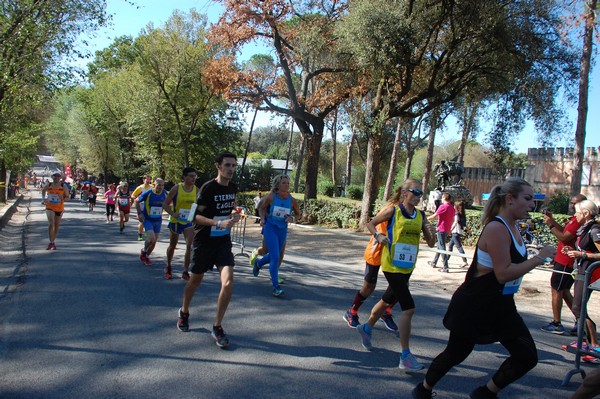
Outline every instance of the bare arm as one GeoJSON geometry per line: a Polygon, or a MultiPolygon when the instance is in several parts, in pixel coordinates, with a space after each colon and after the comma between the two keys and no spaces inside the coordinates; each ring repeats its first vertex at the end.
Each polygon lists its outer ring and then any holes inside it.
{"type": "Polygon", "coordinates": [[[266,221],[267,213],[267,211],[274,200],[273,193],[269,193],[268,195],[263,198],[259,204],[259,215],[262,226],[266,221]]]}
{"type": "Polygon", "coordinates": [[[385,235],[378,233],[376,229],[377,225],[390,219],[395,211],[395,207],[390,206],[381,210],[372,220],[368,222],[366,226],[370,233],[376,237],[376,241],[381,244],[385,245],[389,244],[389,238],[385,235]]]}
{"type": "Polygon", "coordinates": [[[178,184],[175,184],[170,190],[162,206],[165,211],[171,216],[178,218],[179,216],[179,212],[174,212],[171,206],[172,203],[178,190],[178,184]]]}

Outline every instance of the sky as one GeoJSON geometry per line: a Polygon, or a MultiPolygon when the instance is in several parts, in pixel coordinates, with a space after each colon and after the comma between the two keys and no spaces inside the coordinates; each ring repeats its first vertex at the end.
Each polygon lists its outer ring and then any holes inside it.
{"type": "MultiPolygon", "coordinates": [[[[107,0],[108,6],[107,12],[112,15],[112,26],[98,31],[93,38],[86,38],[90,44],[89,51],[93,54],[96,50],[100,50],[111,44],[115,38],[124,35],[129,35],[135,38],[146,25],[151,21],[155,27],[160,27],[176,9],[184,11],[194,8],[199,12],[207,15],[209,22],[215,23],[224,10],[221,5],[209,0],[134,0],[137,6],[132,5],[126,0],[107,0]]],[[[598,131],[600,126],[600,69],[593,69],[590,78],[589,105],[586,129],[586,147],[600,147],[600,135],[598,131]]],[[[527,149],[539,147],[535,139],[535,133],[531,124],[515,139],[511,149],[517,153],[527,153],[527,149]]],[[[450,121],[444,131],[437,134],[436,144],[452,141],[459,139],[458,127],[450,121]]],[[[564,104],[568,112],[572,134],[567,135],[574,138],[576,124],[577,104],[564,104]]],[[[272,114],[264,113],[258,116],[254,128],[273,124],[272,114]]],[[[554,146],[559,147],[573,146],[573,141],[557,140],[554,146]]],[[[251,113],[244,116],[245,122],[245,128],[249,129],[253,114],[251,113]]],[[[284,121],[280,117],[275,123],[284,121]]],[[[81,64],[86,65],[91,59],[81,64]]]]}

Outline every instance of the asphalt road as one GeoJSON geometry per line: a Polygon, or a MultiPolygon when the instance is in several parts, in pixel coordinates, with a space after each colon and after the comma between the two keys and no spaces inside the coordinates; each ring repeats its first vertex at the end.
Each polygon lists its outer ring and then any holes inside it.
{"type": "MultiPolygon", "coordinates": [[[[283,267],[286,295],[282,298],[272,298],[267,272],[253,278],[246,256],[236,256],[234,295],[223,324],[232,344],[226,351],[217,347],[210,335],[219,285],[217,272],[209,273],[192,302],[189,333],[178,332],[175,325],[185,282],[179,278],[183,253],[182,243],[175,254],[175,279],[167,281],[163,277],[167,236],[166,223],[151,266],[144,266],[139,259],[140,242],[136,241],[136,220],[130,222],[121,236],[116,222],[106,225],[101,204],[92,212],[78,202],[68,203],[55,251],[47,251],[47,221],[37,192],[33,192],[31,201],[23,201],[9,224],[0,233],[0,398],[364,398],[410,398],[410,389],[423,378],[424,372],[406,373],[399,369],[399,339],[379,322],[374,331],[372,353],[362,349],[358,334],[341,319],[362,282],[362,242],[349,246],[349,250],[335,260],[321,258],[309,250],[294,250],[291,241],[302,239],[300,234],[291,236],[283,267]]],[[[561,387],[562,378],[572,366],[573,356],[558,349],[565,338],[543,333],[538,327],[548,321],[538,314],[522,312],[538,345],[540,361],[537,367],[502,393],[501,398],[566,398],[582,380],[576,375],[568,387],[561,387]]],[[[444,348],[448,334],[441,323],[451,293],[425,283],[414,283],[411,288],[417,304],[410,349],[426,365],[444,348]]],[[[473,388],[484,383],[506,357],[506,351],[498,344],[479,347],[464,363],[450,372],[436,387],[438,398],[466,398],[473,388]]],[[[360,311],[363,319],[384,289],[383,283],[360,311]]],[[[334,246],[323,237],[320,246],[334,246]]],[[[249,238],[248,247],[257,244],[249,238]]]]}

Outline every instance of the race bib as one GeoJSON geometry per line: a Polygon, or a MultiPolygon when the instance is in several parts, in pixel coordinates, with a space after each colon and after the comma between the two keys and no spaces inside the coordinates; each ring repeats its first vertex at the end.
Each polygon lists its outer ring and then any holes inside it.
{"type": "MultiPolygon", "coordinates": [[[[212,237],[216,237],[225,236],[230,234],[230,230],[221,228],[222,229],[217,229],[217,226],[211,226],[210,236],[212,237]]],[[[218,222],[220,220],[222,224],[225,220],[229,219],[229,216],[214,216],[216,217],[212,218],[218,222]]]]}
{"type": "Polygon", "coordinates": [[[418,247],[415,245],[403,243],[398,243],[394,245],[392,264],[397,267],[401,268],[412,269],[416,261],[418,247]]]}
{"type": "Polygon", "coordinates": [[[129,199],[125,198],[123,198],[119,200],[120,207],[121,206],[127,206],[129,203],[129,199]]]}
{"type": "Polygon", "coordinates": [[[187,222],[189,218],[190,213],[190,209],[180,209],[179,211],[179,215],[178,220],[183,222],[187,222]]]}
{"type": "Polygon", "coordinates": [[[289,208],[282,207],[278,206],[274,206],[272,215],[275,219],[280,220],[285,220],[285,217],[291,213],[291,209],[289,208]]]}
{"type": "Polygon", "coordinates": [[[508,295],[517,293],[520,287],[522,280],[522,276],[517,279],[505,283],[504,288],[502,294],[504,295],[508,295]]]}
{"type": "Polygon", "coordinates": [[[109,194],[107,198],[107,199],[111,201],[114,200],[114,195],[110,194],[109,194]]]}
{"type": "Polygon", "coordinates": [[[152,206],[151,208],[150,206],[150,211],[149,216],[152,218],[158,218],[162,216],[162,207],[152,206]]]}
{"type": "Polygon", "coordinates": [[[48,194],[47,200],[48,198],[48,203],[53,204],[58,204],[60,203],[60,199],[59,195],[55,194],[48,194]]]}

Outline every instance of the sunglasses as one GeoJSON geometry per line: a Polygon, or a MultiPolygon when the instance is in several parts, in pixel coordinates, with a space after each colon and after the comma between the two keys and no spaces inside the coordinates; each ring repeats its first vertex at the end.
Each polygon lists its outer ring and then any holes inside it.
{"type": "Polygon", "coordinates": [[[423,195],[424,194],[423,191],[422,191],[418,189],[408,189],[406,190],[412,193],[416,196],[419,197],[423,195]]]}

